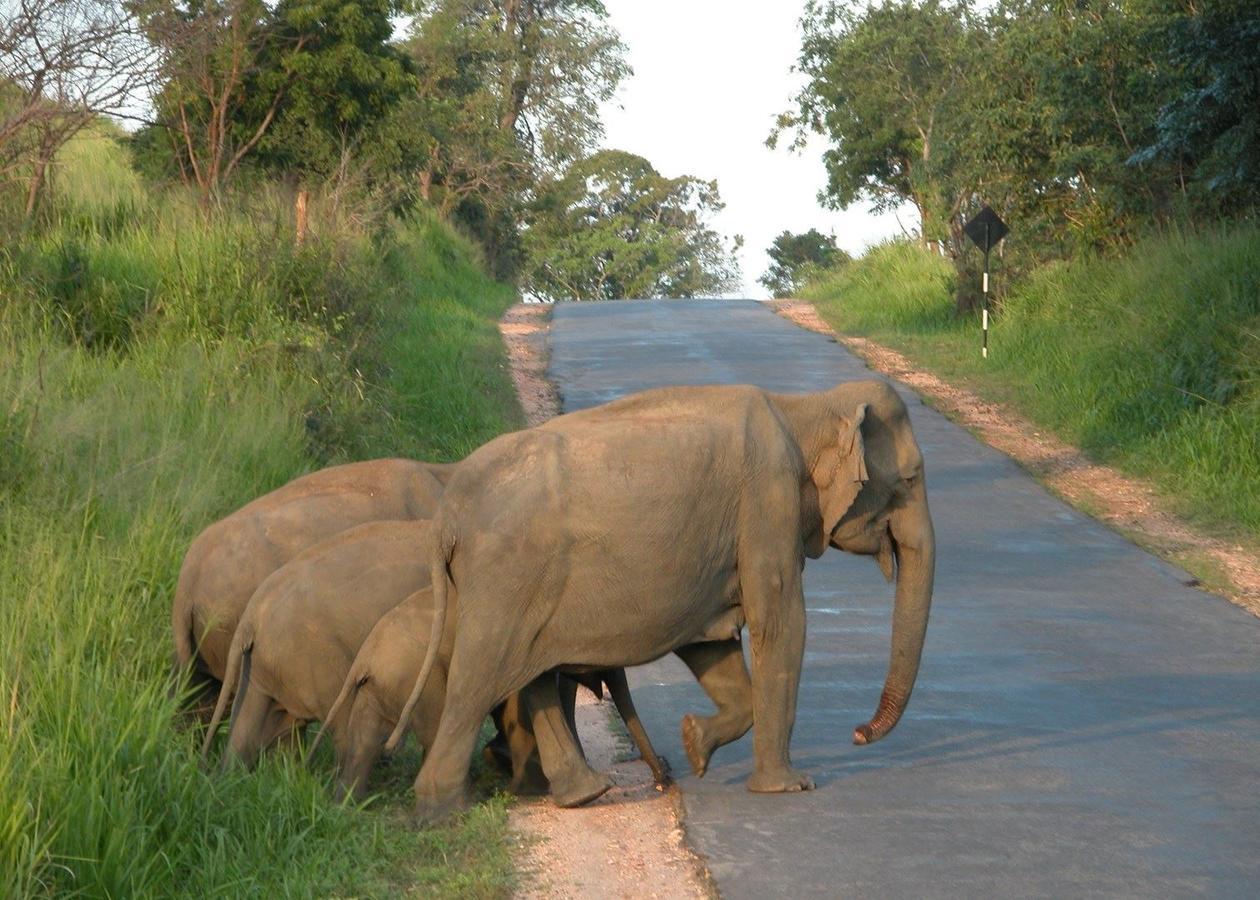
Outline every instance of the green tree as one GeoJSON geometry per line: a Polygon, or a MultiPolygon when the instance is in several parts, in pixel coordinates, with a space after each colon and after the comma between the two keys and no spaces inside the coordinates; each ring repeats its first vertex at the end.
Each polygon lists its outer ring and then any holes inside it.
{"type": "Polygon", "coordinates": [[[759,282],[776,298],[790,297],[798,291],[812,272],[849,262],[849,255],[837,247],[834,236],[826,235],[812,228],[807,232],[795,234],[785,230],[777,236],[766,252],[773,262],[768,270],[759,278],[759,282]]]}
{"type": "Polygon", "coordinates": [[[975,254],[964,239],[962,224],[986,202],[1014,226],[1020,263],[1082,247],[1104,249],[1129,242],[1136,230],[1173,213],[1178,189],[1178,169],[1153,153],[1144,158],[1135,151],[1152,143],[1158,111],[1183,78],[1179,66],[1167,64],[1163,34],[1169,14],[1159,7],[1178,0],[1003,0],[978,16],[966,0],[887,0],[859,10],[835,2],[807,4],[799,68],[808,78],[791,111],[782,116],[770,141],[790,131],[799,145],[811,131],[827,137],[827,185],[819,199],[836,208],[866,199],[882,210],[907,203],[919,213],[921,238],[942,243],[960,272],[959,310],[970,308],[975,254]]]}
{"type": "Polygon", "coordinates": [[[141,35],[139,21],[125,5],[109,0],[3,0],[0,4],[0,185],[11,179],[25,180],[24,215],[33,216],[56,154],[76,135],[103,115],[126,116],[128,106],[144,94],[155,61],[152,49],[141,35]]]}
{"type": "Polygon", "coordinates": [[[501,127],[501,98],[498,81],[491,76],[495,49],[484,28],[458,8],[437,8],[417,22],[406,46],[418,77],[417,90],[411,104],[412,135],[419,159],[416,176],[418,191],[444,218],[451,217],[465,202],[480,202],[483,209],[504,210],[511,208],[534,175],[530,156],[518,143],[514,132],[501,127]]]}
{"type": "MultiPolygon", "coordinates": [[[[159,90],[154,99],[158,130],[164,134],[177,170],[185,182],[196,185],[204,205],[212,203],[258,145],[273,122],[293,78],[292,72],[271,81],[266,95],[252,93],[247,87],[263,74],[281,39],[272,13],[262,0],[142,0],[139,7],[147,37],[160,51],[159,90]]],[[[310,36],[300,34],[284,49],[291,53],[302,48],[310,36]]],[[[154,141],[146,135],[138,141],[151,155],[154,141]]]]}
{"type": "Polygon", "coordinates": [[[487,49],[487,76],[496,86],[500,130],[513,134],[537,162],[556,171],[594,149],[604,134],[598,106],[612,98],[619,83],[632,72],[625,60],[626,49],[615,29],[608,24],[607,12],[601,0],[454,0],[474,22],[487,49]]]}
{"type": "Polygon", "coordinates": [[[526,260],[522,286],[528,292],[548,300],[580,300],[715,295],[736,289],[740,281],[734,253],[742,241],[727,242],[707,225],[708,218],[722,208],[716,184],[688,176],[665,178],[644,158],[623,151],[605,150],[574,163],[561,177],[541,188],[523,237],[526,260]]]}
{"type": "Polygon", "coordinates": [[[1228,210],[1246,211],[1260,202],[1260,11],[1254,5],[1212,0],[1205,3],[1175,3],[1166,27],[1167,67],[1184,73],[1186,83],[1160,108],[1152,140],[1133,155],[1131,162],[1144,167],[1161,160],[1176,163],[1180,171],[1187,171],[1214,206],[1228,210]]]}
{"type": "Polygon", "coordinates": [[[801,20],[804,41],[797,66],[809,79],[795,98],[795,109],[780,116],[770,140],[772,147],[783,132],[794,131],[797,147],[814,131],[831,142],[823,157],[829,180],[818,198],[828,208],[844,208],[862,199],[881,212],[908,203],[918,212],[923,240],[950,240],[955,250],[961,247],[961,233],[954,221],[972,186],[960,183],[947,164],[960,138],[959,118],[969,87],[968,61],[976,46],[976,33],[967,4],[932,0],[891,0],[860,10],[839,3],[810,1],[801,20]]]}
{"type": "Polygon", "coordinates": [[[210,203],[242,168],[253,166],[292,178],[345,181],[351,168],[357,176],[370,169],[378,178],[404,165],[409,143],[391,119],[416,86],[406,57],[388,43],[393,29],[389,18],[401,9],[394,0],[285,0],[273,5],[256,0],[139,0],[147,35],[161,51],[160,87],[153,100],[158,122],[134,140],[143,165],[152,172],[174,170],[210,203]]]}
{"type": "MultiPolygon", "coordinates": [[[[258,145],[255,161],[275,172],[323,181],[342,173],[351,159],[364,162],[378,158],[381,141],[403,139],[397,130],[381,127],[404,97],[414,93],[416,82],[406,56],[390,44],[393,17],[401,12],[399,0],[282,0],[273,7],[274,39],[267,44],[267,53],[245,88],[248,96],[257,100],[237,111],[242,127],[247,131],[267,114],[266,98],[283,94],[273,122],[258,145]]],[[[397,152],[384,158],[397,160],[397,152]]]]}
{"type": "Polygon", "coordinates": [[[1044,220],[1050,230],[1070,237],[1072,245],[1098,248],[1129,242],[1134,231],[1152,219],[1167,216],[1176,188],[1176,171],[1165,165],[1128,165],[1135,150],[1151,140],[1157,112],[1177,75],[1162,64],[1161,20],[1146,3],[1129,0],[1090,0],[1050,6],[1035,0],[1008,0],[989,18],[992,72],[998,65],[1011,74],[986,104],[1000,116],[1005,110],[1019,110],[1021,118],[994,133],[982,132],[987,146],[1022,126],[1020,152],[1006,158],[988,153],[985,166],[1004,180],[1007,193],[1033,220],[1044,220]]]}
{"type": "Polygon", "coordinates": [[[437,0],[422,7],[407,44],[420,80],[415,103],[413,144],[422,158],[416,174],[418,193],[483,243],[493,269],[501,277],[514,277],[522,257],[519,236],[527,202],[539,180],[562,172],[567,163],[592,151],[603,135],[599,109],[630,70],[624,61],[625,47],[607,21],[606,9],[596,0],[437,0]]]}

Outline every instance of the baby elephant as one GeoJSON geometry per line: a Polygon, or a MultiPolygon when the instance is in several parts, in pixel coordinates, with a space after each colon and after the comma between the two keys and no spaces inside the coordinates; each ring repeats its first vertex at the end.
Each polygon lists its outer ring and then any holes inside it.
{"type": "MultiPolygon", "coordinates": [[[[358,800],[366,795],[367,779],[399,717],[420,670],[426,649],[416,636],[429,634],[434,612],[432,589],[428,587],[411,595],[379,619],[359,651],[341,691],[325,717],[340,761],[338,795],[351,791],[358,800]]],[[[520,692],[499,707],[494,716],[505,744],[506,768],[512,778],[510,789],[515,793],[539,793],[548,789],[549,783],[538,761],[539,736],[534,732],[535,712],[520,692]]],[[[630,697],[624,671],[619,669],[580,675],[576,679],[550,674],[542,678],[556,680],[564,727],[572,727],[576,685],[580,683],[602,695],[603,683],[608,685],[616,707],[659,786],[669,784],[668,764],[656,754],[630,697]]],[[[409,727],[421,747],[430,747],[442,714],[453,634],[448,627],[434,667],[410,719],[409,727]]],[[[592,799],[582,766],[561,756],[550,780],[551,797],[558,806],[575,806],[592,799]]]]}

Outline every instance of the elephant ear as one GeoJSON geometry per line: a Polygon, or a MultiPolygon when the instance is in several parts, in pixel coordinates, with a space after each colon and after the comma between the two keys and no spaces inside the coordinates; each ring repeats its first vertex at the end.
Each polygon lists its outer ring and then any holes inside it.
{"type": "Polygon", "coordinates": [[[812,476],[818,492],[824,539],[828,538],[856,499],[868,477],[861,426],[865,418],[867,404],[859,404],[850,418],[840,417],[835,444],[823,452],[815,464],[812,476]]]}

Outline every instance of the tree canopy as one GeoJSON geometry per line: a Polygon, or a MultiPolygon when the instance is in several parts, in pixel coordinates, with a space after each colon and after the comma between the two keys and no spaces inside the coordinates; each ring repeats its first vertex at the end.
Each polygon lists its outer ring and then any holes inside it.
{"type": "Polygon", "coordinates": [[[624,46],[600,0],[136,0],[139,21],[160,53],[154,123],[132,140],[142,170],[195,184],[207,209],[242,179],[280,179],[293,188],[319,187],[330,193],[334,212],[343,199],[397,212],[425,203],[479,242],[494,273],[542,295],[574,297],[717,293],[738,283],[732,247],[706,224],[721,205],[715,183],[688,176],[666,179],[639,157],[598,149],[604,134],[599,110],[630,73],[624,46]],[[405,38],[393,41],[394,20],[411,14],[405,38]]]}
{"type": "Polygon", "coordinates": [[[732,254],[740,239],[728,245],[708,224],[708,219],[722,208],[716,183],[688,176],[665,178],[643,157],[622,151],[604,150],[573,163],[560,177],[542,187],[530,211],[523,242],[529,262],[523,274],[523,287],[538,297],[550,300],[577,300],[695,296],[720,294],[738,287],[738,267],[732,254]]]}
{"type": "Polygon", "coordinates": [[[1166,26],[1170,60],[1184,73],[1183,85],[1159,111],[1153,141],[1133,154],[1130,162],[1144,166],[1158,160],[1173,161],[1189,171],[1213,199],[1228,209],[1249,209],[1260,203],[1260,7],[1218,1],[1203,4],[1196,15],[1173,17],[1166,26]]]}
{"type": "Polygon", "coordinates": [[[797,67],[807,79],[771,135],[771,144],[785,137],[799,147],[810,133],[824,137],[827,180],[819,201],[836,209],[867,201],[879,209],[908,205],[918,213],[920,239],[939,244],[963,271],[973,262],[961,225],[986,202],[1015,228],[1006,248],[1028,259],[1127,246],[1139,231],[1184,217],[1206,217],[1255,209],[1260,159],[1260,16],[1252,6],[1221,0],[1003,0],[982,6],[969,0],[881,0],[866,6],[810,0],[801,21],[802,41],[797,67]]]}
{"type": "Polygon", "coordinates": [[[832,267],[850,260],[849,255],[837,247],[834,236],[821,234],[815,227],[806,232],[797,234],[785,230],[776,237],[767,252],[772,262],[771,266],[758,280],[776,298],[790,297],[802,287],[810,274],[816,271],[832,267]]]}

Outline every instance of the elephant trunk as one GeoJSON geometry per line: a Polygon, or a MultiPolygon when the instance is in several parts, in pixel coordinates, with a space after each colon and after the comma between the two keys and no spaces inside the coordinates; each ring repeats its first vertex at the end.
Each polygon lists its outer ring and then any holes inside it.
{"type": "Polygon", "coordinates": [[[853,739],[855,744],[863,745],[875,742],[892,730],[905,710],[916,679],[926,632],[933,591],[935,560],[935,539],[924,488],[921,481],[908,505],[894,513],[890,523],[898,572],[892,628],[890,663],[884,689],[875,714],[869,722],[856,728],[853,739]]]}

